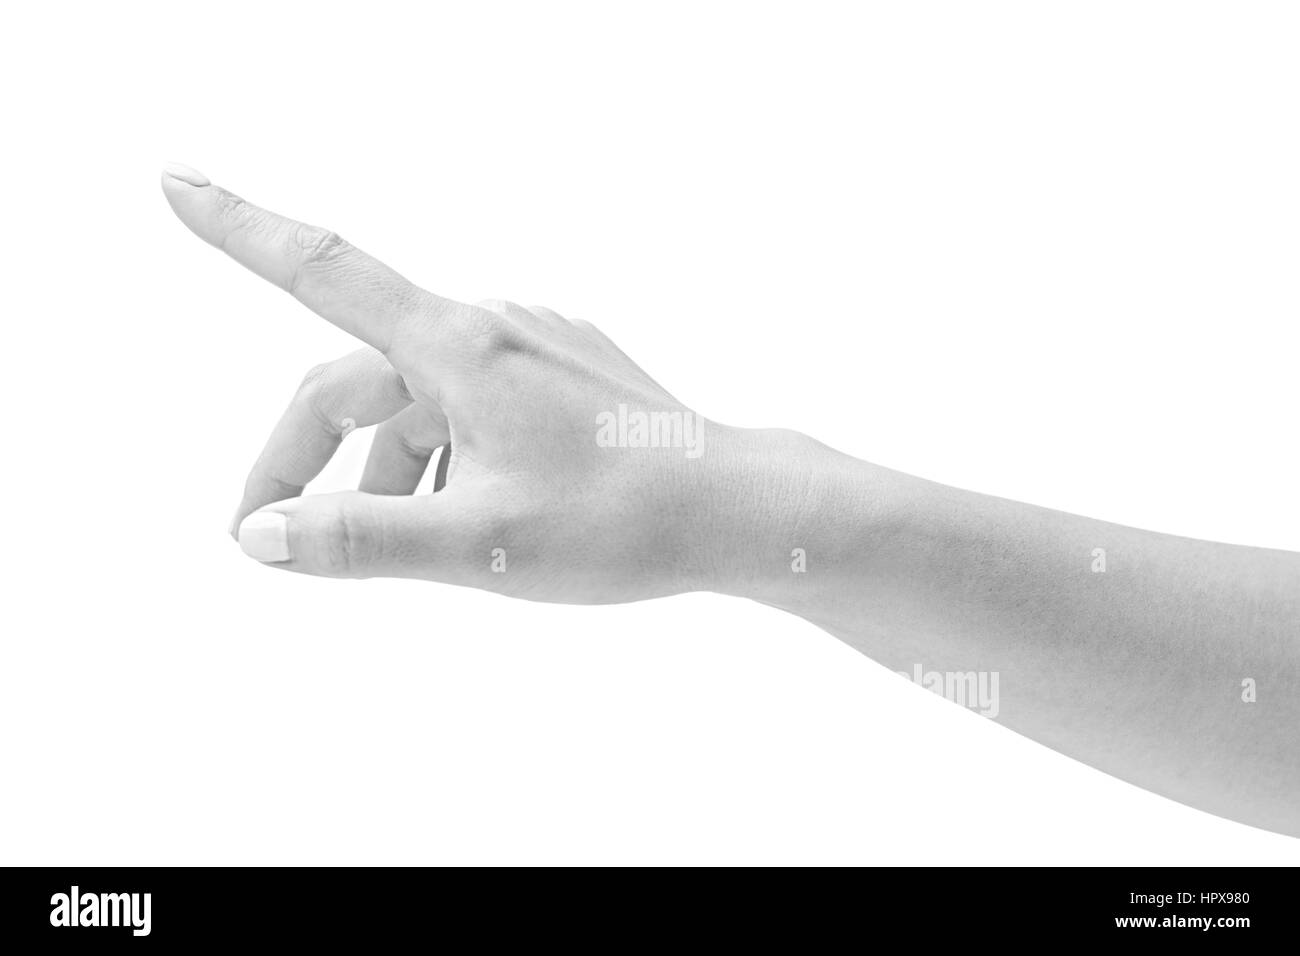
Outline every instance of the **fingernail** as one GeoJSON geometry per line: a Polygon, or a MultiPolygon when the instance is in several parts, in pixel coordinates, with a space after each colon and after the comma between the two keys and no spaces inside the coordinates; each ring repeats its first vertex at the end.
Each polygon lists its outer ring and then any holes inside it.
{"type": "Polygon", "coordinates": [[[287,518],[282,512],[259,511],[248,515],[240,525],[238,535],[238,543],[245,554],[263,563],[276,563],[289,560],[290,554],[288,545],[287,518]]]}
{"type": "Polygon", "coordinates": [[[179,163],[169,162],[163,166],[163,172],[169,176],[197,187],[202,187],[210,185],[210,181],[205,175],[191,167],[179,163]]]}

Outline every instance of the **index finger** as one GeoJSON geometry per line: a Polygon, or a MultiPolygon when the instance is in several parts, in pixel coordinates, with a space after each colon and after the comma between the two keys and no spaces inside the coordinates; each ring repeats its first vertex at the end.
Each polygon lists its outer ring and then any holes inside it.
{"type": "Polygon", "coordinates": [[[417,287],[386,265],[342,239],[336,232],[290,219],[254,205],[214,184],[194,169],[171,163],[163,170],[162,188],[174,212],[191,231],[257,274],[284,289],[317,314],[387,355],[391,352],[396,328],[414,314],[428,315],[454,305],[417,287]]]}

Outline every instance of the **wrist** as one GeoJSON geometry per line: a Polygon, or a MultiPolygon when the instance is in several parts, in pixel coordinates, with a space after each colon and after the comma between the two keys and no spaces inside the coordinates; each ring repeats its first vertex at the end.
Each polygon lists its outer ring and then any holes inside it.
{"type": "Polygon", "coordinates": [[[700,489],[701,507],[693,524],[693,549],[702,559],[697,566],[696,589],[747,597],[801,613],[804,603],[817,603],[817,591],[831,587],[831,573],[845,571],[844,560],[860,560],[879,507],[878,482],[873,481],[874,467],[838,452],[798,432],[782,429],[746,429],[710,424],[700,489]]]}

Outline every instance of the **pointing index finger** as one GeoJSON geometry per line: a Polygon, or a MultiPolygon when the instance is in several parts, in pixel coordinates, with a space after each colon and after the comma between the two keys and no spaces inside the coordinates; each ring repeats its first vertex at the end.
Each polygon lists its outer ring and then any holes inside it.
{"type": "Polygon", "coordinates": [[[260,276],[283,288],[318,315],[386,354],[390,353],[396,328],[411,315],[435,312],[452,304],[417,287],[389,267],[339,237],[337,233],[287,218],[256,206],[214,184],[194,169],[170,163],[162,173],[162,188],[174,212],[190,230],[260,276]]]}

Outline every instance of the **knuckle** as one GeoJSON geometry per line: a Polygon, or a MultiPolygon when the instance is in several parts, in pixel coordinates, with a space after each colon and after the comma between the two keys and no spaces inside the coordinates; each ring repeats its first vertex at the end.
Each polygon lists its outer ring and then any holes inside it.
{"type": "Polygon", "coordinates": [[[303,378],[295,394],[295,402],[312,414],[327,430],[336,431],[339,425],[333,421],[333,409],[331,403],[332,390],[329,380],[334,363],[324,363],[311,368],[303,378]]]}
{"type": "Polygon", "coordinates": [[[348,244],[336,231],[300,224],[291,229],[290,240],[305,262],[318,263],[331,260],[347,249],[348,244]]]}
{"type": "Polygon", "coordinates": [[[497,298],[483,299],[476,303],[476,307],[496,314],[507,321],[517,323],[522,322],[526,324],[537,318],[536,314],[523,306],[513,301],[497,298]]]}
{"type": "Polygon", "coordinates": [[[289,276],[288,290],[295,295],[305,270],[329,266],[345,254],[350,247],[346,241],[334,231],[304,224],[295,224],[287,231],[285,242],[288,259],[293,265],[289,276]]]}
{"type": "Polygon", "coordinates": [[[470,354],[482,361],[490,361],[526,347],[526,340],[523,332],[496,312],[476,308],[461,324],[461,331],[470,354]]]}
{"type": "Polygon", "coordinates": [[[217,193],[217,209],[222,217],[231,222],[236,222],[246,218],[251,207],[239,196],[223,189],[217,193]]]}
{"type": "Polygon", "coordinates": [[[216,205],[219,221],[223,224],[219,245],[224,251],[228,250],[231,236],[257,226],[256,209],[240,197],[225,190],[220,190],[217,194],[216,205]]]}
{"type": "Polygon", "coordinates": [[[536,305],[528,306],[528,311],[539,318],[554,322],[562,322],[567,321],[558,312],[545,306],[536,305]]]}
{"type": "Polygon", "coordinates": [[[362,577],[368,574],[378,552],[377,536],[363,506],[356,502],[349,501],[342,504],[326,518],[321,537],[320,564],[329,574],[344,577],[362,577]]]}
{"type": "Polygon", "coordinates": [[[323,380],[330,368],[331,364],[327,362],[318,364],[309,369],[302,379],[299,386],[299,392],[304,392],[312,389],[318,387],[323,380]]]}
{"type": "Polygon", "coordinates": [[[399,430],[395,436],[398,449],[404,456],[413,459],[420,460],[429,459],[437,446],[431,444],[420,436],[404,430],[399,430]]]}

